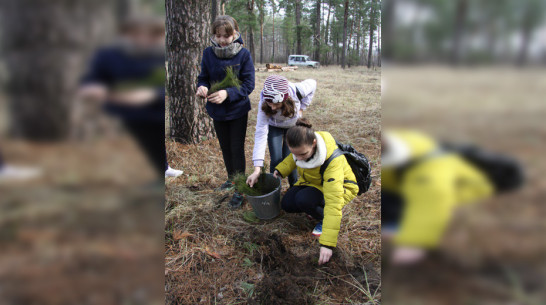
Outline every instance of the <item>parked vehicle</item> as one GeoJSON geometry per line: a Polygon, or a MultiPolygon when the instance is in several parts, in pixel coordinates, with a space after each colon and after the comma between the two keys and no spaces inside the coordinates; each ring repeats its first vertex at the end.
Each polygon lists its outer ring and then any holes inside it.
{"type": "Polygon", "coordinates": [[[320,67],[320,63],[319,62],[310,60],[309,56],[305,55],[290,55],[288,59],[288,65],[291,66],[304,66],[316,68],[320,67]]]}

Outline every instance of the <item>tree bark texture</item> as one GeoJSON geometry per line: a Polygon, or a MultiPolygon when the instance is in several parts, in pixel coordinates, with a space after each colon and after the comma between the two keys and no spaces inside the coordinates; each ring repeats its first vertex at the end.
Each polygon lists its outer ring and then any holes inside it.
{"type": "Polygon", "coordinates": [[[175,141],[183,143],[196,143],[215,136],[212,120],[208,115],[205,108],[206,101],[195,96],[197,80],[200,70],[200,64],[203,51],[208,44],[208,39],[211,35],[210,31],[211,3],[207,1],[192,0],[188,1],[166,0],[166,55],[168,64],[167,92],[169,101],[170,117],[170,135],[175,141]]]}
{"type": "Polygon", "coordinates": [[[211,0],[211,22],[215,20],[217,16],[222,15],[222,5],[221,0],[211,0]]]}
{"type": "Polygon", "coordinates": [[[316,11],[316,18],[314,35],[315,51],[314,57],[313,60],[320,62],[320,47],[321,37],[320,33],[321,17],[321,10],[322,2],[321,0],[317,0],[315,9],[316,11]]]}
{"type": "Polygon", "coordinates": [[[303,53],[302,48],[302,41],[301,28],[302,8],[302,4],[300,1],[296,1],[295,4],[296,24],[296,52],[297,54],[301,54],[303,53]]]}
{"type": "Polygon", "coordinates": [[[341,60],[341,65],[344,70],[345,68],[346,62],[346,58],[347,38],[347,30],[348,12],[349,2],[350,1],[346,0],[344,6],[344,15],[343,32],[343,36],[341,60]]]}
{"type": "Polygon", "coordinates": [[[3,32],[1,36],[4,59],[8,75],[6,90],[11,119],[9,129],[12,136],[29,140],[46,141],[66,140],[69,136],[71,127],[71,114],[75,91],[79,86],[79,80],[87,65],[87,57],[95,44],[105,32],[111,31],[115,13],[115,7],[105,0],[91,1],[84,0],[60,1],[18,0],[1,0],[0,5],[0,23],[3,32]]]}
{"type": "Polygon", "coordinates": [[[377,13],[374,0],[371,0],[370,18],[369,25],[369,36],[368,51],[367,68],[369,68],[372,66],[373,44],[374,34],[376,26],[377,26],[375,22],[376,20],[376,15],[377,13]]]}
{"type": "MultiPolygon", "coordinates": [[[[253,61],[255,61],[255,52],[254,35],[254,31],[252,26],[248,27],[249,36],[247,41],[245,41],[245,44],[249,46],[249,50],[253,61]]],[[[254,20],[255,16],[254,15],[254,0],[250,0],[252,1],[248,1],[248,5],[247,7],[248,13],[250,20],[254,20]]]]}

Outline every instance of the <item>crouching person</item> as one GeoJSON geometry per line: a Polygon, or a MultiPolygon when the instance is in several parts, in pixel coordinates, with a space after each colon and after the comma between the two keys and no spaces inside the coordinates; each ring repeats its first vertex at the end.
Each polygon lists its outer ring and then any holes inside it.
{"type": "Polygon", "coordinates": [[[329,261],[332,255],[332,251],[336,246],[342,215],[342,208],[356,196],[359,190],[354,173],[353,173],[344,155],[331,159],[321,176],[321,167],[338,147],[335,140],[329,132],[315,132],[307,120],[302,118],[297,121],[296,126],[292,127],[287,131],[286,140],[291,153],[275,169],[274,176],[279,177],[286,177],[296,168],[299,178],[295,185],[288,190],[281,202],[282,209],[289,213],[305,213],[319,222],[311,234],[319,236],[320,250],[319,264],[323,264],[329,261]]]}

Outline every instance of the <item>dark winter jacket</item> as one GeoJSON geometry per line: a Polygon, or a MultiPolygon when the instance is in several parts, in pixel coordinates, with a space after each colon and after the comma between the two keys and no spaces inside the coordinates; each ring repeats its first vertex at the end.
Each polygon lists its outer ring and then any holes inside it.
{"type": "MultiPolygon", "coordinates": [[[[201,65],[201,72],[198,78],[198,82],[197,87],[204,86],[210,88],[213,83],[222,81],[225,77],[225,72],[227,67],[231,66],[241,82],[241,88],[231,87],[226,89],[228,96],[224,102],[220,104],[214,104],[207,101],[206,108],[208,113],[214,120],[223,121],[238,119],[248,113],[251,108],[249,97],[255,86],[255,80],[254,65],[249,51],[244,48],[234,57],[227,59],[218,58],[214,53],[212,47],[209,47],[204,50],[201,65]]],[[[242,39],[238,38],[236,41],[242,43],[242,39]]]]}
{"type": "Polygon", "coordinates": [[[122,105],[106,102],[105,107],[106,111],[112,114],[117,115],[126,120],[151,121],[156,121],[161,122],[165,120],[165,56],[161,54],[155,54],[141,55],[131,54],[118,45],[97,50],[95,54],[88,71],[84,76],[82,80],[82,84],[97,83],[105,85],[112,91],[119,90],[127,90],[141,88],[154,88],[158,91],[156,97],[152,103],[140,106],[122,105]]]}

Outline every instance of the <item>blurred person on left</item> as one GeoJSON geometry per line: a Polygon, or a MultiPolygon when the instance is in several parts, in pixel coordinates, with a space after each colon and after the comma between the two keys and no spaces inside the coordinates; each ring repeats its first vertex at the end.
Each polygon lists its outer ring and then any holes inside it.
{"type": "Polygon", "coordinates": [[[500,192],[514,189],[520,186],[523,180],[523,174],[517,162],[511,158],[489,152],[475,146],[441,143],[419,131],[398,129],[383,132],[381,157],[382,167],[382,186],[381,193],[382,211],[382,234],[385,240],[393,243],[393,250],[390,257],[391,264],[402,265],[418,263],[426,257],[429,250],[437,249],[456,208],[466,204],[478,202],[500,192]]]}
{"type": "Polygon", "coordinates": [[[149,16],[132,16],[123,22],[119,31],[119,39],[111,46],[100,49],[96,52],[89,69],[83,80],[79,93],[80,99],[103,102],[107,112],[121,118],[127,130],[132,134],[146,154],[156,170],[158,177],[176,177],[182,175],[183,171],[170,168],[167,162],[164,139],[165,125],[165,57],[164,53],[165,35],[164,21],[160,18],[149,16]]]}

